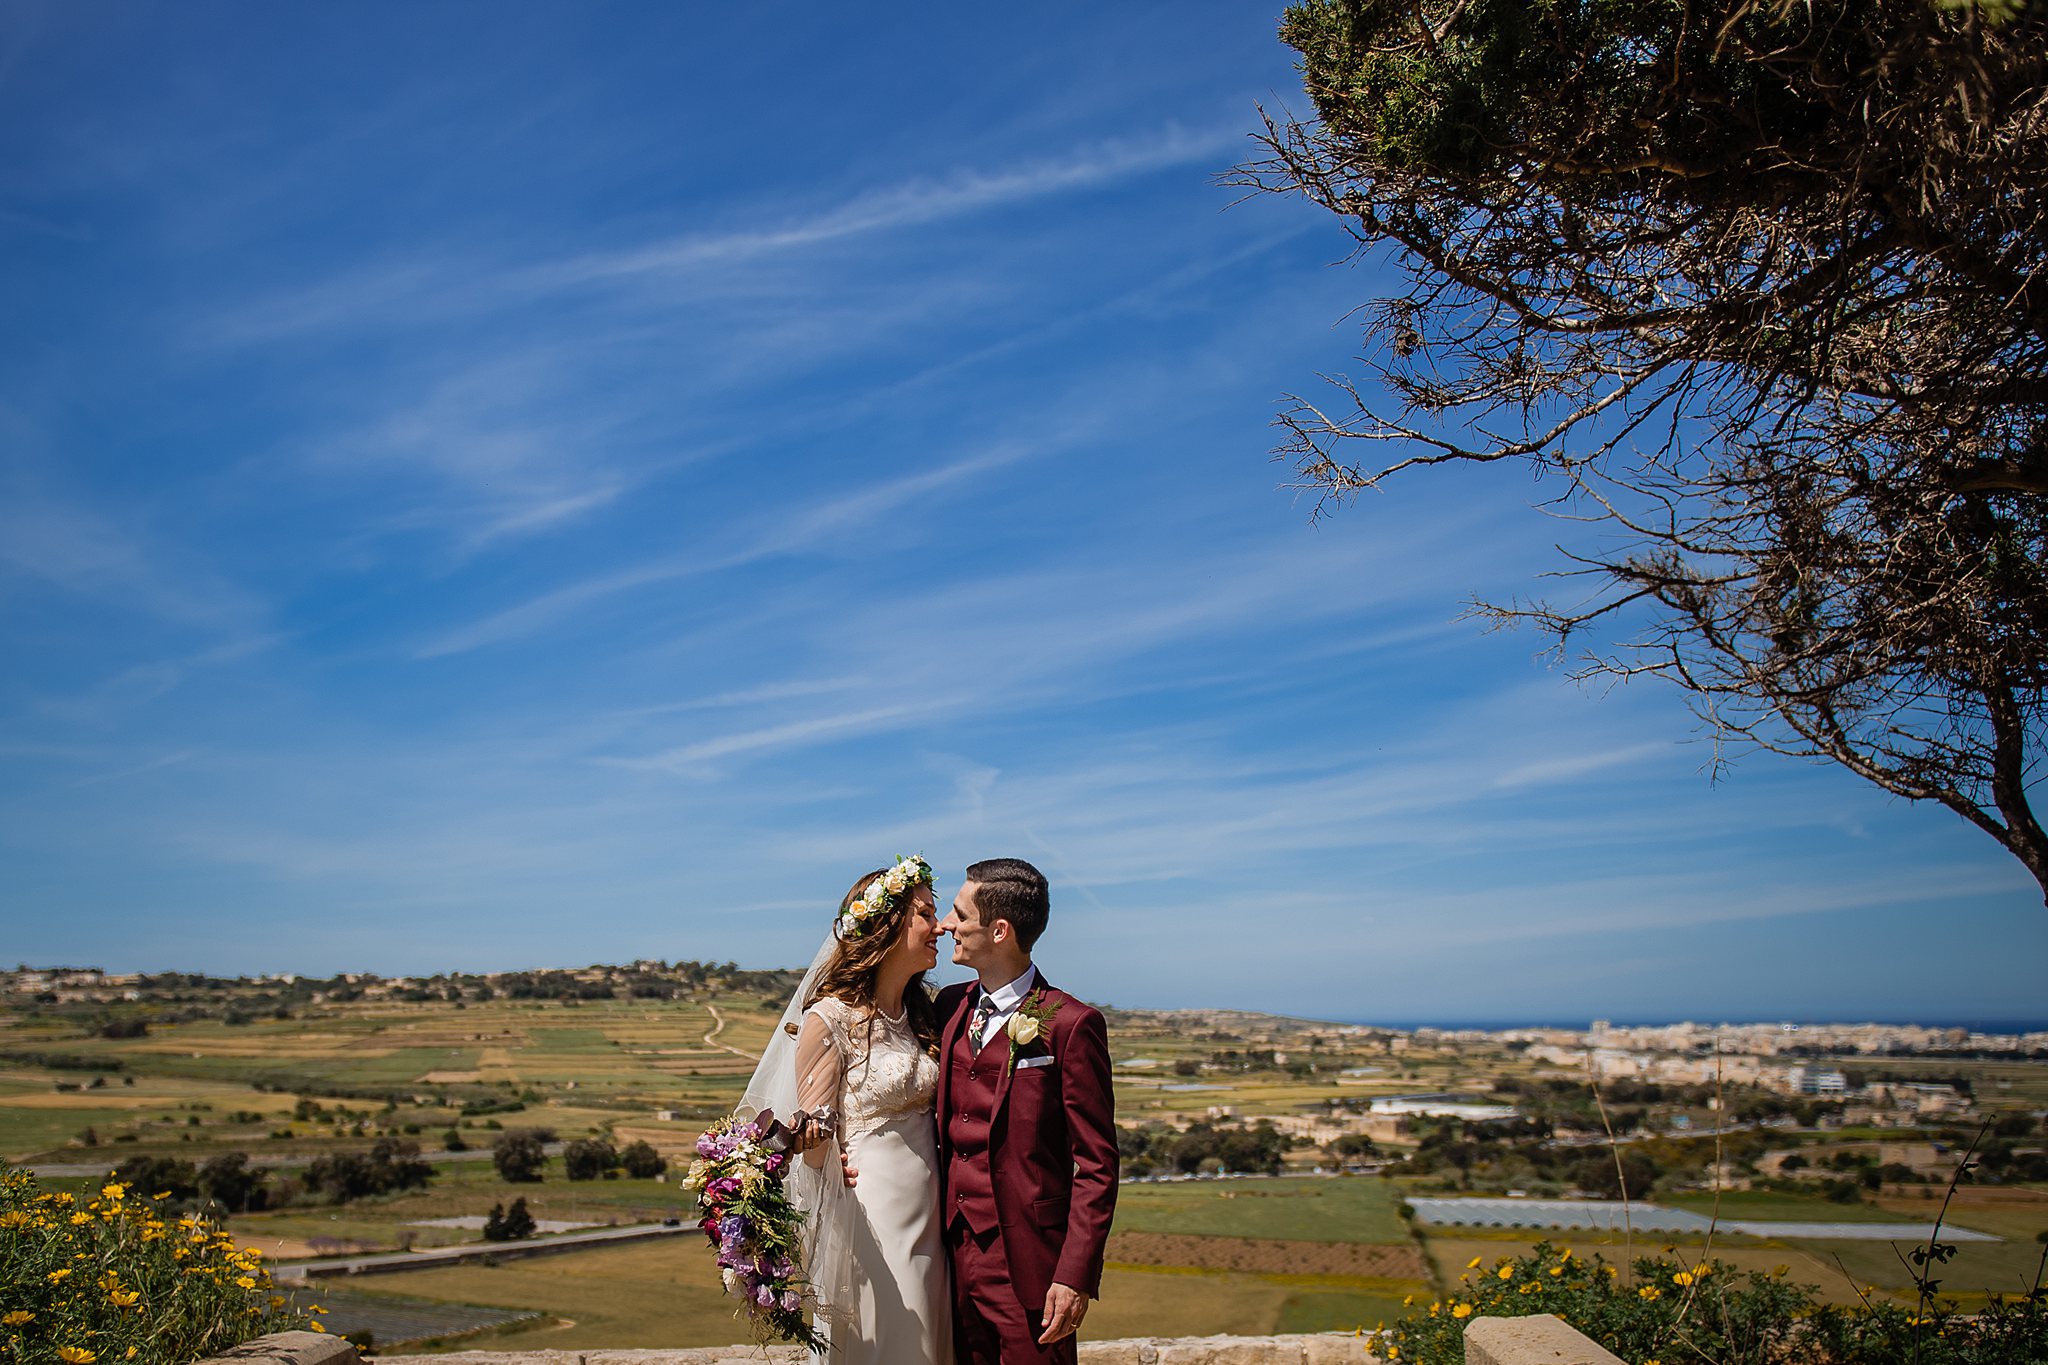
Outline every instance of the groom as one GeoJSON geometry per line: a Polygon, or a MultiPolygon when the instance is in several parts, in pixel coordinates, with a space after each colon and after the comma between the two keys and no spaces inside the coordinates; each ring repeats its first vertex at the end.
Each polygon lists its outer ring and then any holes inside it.
{"type": "Polygon", "coordinates": [[[972,864],[941,931],[954,937],[953,961],[975,970],[980,980],[948,986],[937,997],[942,1029],[937,1109],[945,1238],[951,1256],[957,1365],[1018,1365],[1022,1362],[1075,1362],[1078,1328],[1098,1288],[1117,1190],[1118,1160],[1105,1025],[1100,1012],[1043,981],[1030,955],[1048,920],[1049,896],[1045,876],[1022,859],[994,859],[972,864]]]}

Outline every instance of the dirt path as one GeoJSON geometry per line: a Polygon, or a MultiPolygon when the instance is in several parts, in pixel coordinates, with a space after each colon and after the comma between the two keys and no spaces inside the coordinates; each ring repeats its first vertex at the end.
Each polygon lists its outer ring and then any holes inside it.
{"type": "Polygon", "coordinates": [[[1302,1274],[1425,1280],[1429,1274],[1420,1252],[1412,1246],[1325,1243],[1136,1232],[1113,1233],[1108,1244],[1106,1260],[1133,1265],[1181,1266],[1272,1274],[1302,1274]]]}
{"type": "Polygon", "coordinates": [[[715,1027],[703,1037],[705,1045],[751,1060],[750,1055],[737,1048],[718,1042],[717,1038],[724,1030],[727,1022],[716,1006],[707,1002],[706,1008],[715,1022],[715,1027]]]}

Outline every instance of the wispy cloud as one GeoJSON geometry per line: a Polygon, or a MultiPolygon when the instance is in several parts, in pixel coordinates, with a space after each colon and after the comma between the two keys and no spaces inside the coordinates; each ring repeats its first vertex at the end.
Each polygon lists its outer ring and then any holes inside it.
{"type": "Polygon", "coordinates": [[[226,629],[249,629],[266,614],[255,596],[173,545],[165,543],[137,518],[126,518],[40,487],[19,470],[0,470],[0,570],[10,569],[58,589],[175,624],[226,629]]]}
{"type": "Polygon", "coordinates": [[[1242,141],[1241,130],[1200,133],[1170,129],[1145,139],[1108,142],[1078,149],[1064,156],[995,171],[965,170],[941,179],[915,180],[882,190],[865,193],[818,212],[785,219],[771,226],[708,234],[687,234],[627,249],[602,252],[534,268],[512,278],[535,289],[547,290],[656,273],[700,270],[870,234],[900,230],[1095,187],[1178,166],[1213,163],[1242,141]]]}
{"type": "Polygon", "coordinates": [[[416,649],[417,658],[444,657],[530,637],[601,601],[642,588],[687,577],[742,567],[768,558],[801,551],[830,552],[830,536],[856,528],[870,527],[887,513],[955,487],[1037,453],[1043,448],[1009,444],[944,465],[818,500],[756,526],[742,542],[697,553],[666,558],[591,577],[536,596],[427,641],[416,649]]]}
{"type": "Polygon", "coordinates": [[[1116,140],[1081,146],[1060,156],[993,170],[962,169],[944,177],[913,179],[807,210],[761,210],[762,225],[673,235],[637,244],[550,260],[480,259],[474,250],[366,266],[336,279],[247,303],[208,320],[197,337],[203,344],[240,346],[367,325],[446,320],[484,310],[524,305],[573,290],[624,284],[660,275],[700,275],[839,242],[933,225],[960,217],[1078,192],[1185,165],[1212,165],[1241,142],[1241,130],[1195,132],[1171,126],[1146,138],[1116,140]]]}

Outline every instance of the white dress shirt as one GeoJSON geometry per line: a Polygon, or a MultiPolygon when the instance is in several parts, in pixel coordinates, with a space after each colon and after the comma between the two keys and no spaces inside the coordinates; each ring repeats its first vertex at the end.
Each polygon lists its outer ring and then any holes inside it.
{"type": "MultiPolygon", "coordinates": [[[[995,1010],[986,1027],[986,1031],[975,1043],[977,1052],[993,1038],[1001,1035],[1009,1020],[1037,984],[1036,967],[1028,965],[1024,973],[1008,984],[987,993],[993,1001],[995,1010]]],[[[975,1001],[977,1007],[983,988],[977,982],[975,1001]]]]}

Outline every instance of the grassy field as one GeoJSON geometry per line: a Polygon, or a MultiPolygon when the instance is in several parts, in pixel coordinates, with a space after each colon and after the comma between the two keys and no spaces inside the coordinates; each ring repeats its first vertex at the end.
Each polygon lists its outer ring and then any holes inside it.
{"type": "MultiPolygon", "coordinates": [[[[347,1292],[354,1302],[389,1296],[542,1312],[547,1320],[448,1343],[446,1347],[515,1350],[706,1346],[745,1341],[747,1333],[718,1284],[707,1247],[662,1242],[569,1255],[351,1279],[347,1292]]],[[[1113,1266],[1105,1272],[1102,1300],[1092,1307],[1083,1331],[1084,1339],[1350,1329],[1399,1315],[1401,1297],[1414,1287],[1393,1282],[1113,1266]]],[[[345,1310],[329,1318],[336,1331],[348,1329],[345,1310]]]]}
{"type": "Polygon", "coordinates": [[[1398,1213],[1398,1192],[1387,1182],[1366,1178],[1285,1178],[1125,1185],[1119,1195],[1116,1230],[1345,1243],[1405,1244],[1411,1239],[1398,1213]]]}
{"type": "Polygon", "coordinates": [[[458,1010],[446,1004],[345,1005],[316,1018],[231,1025],[215,1020],[159,1025],[137,1040],[52,1035],[51,1030],[23,1024],[0,1031],[0,1045],[106,1060],[107,1070],[51,1073],[15,1067],[0,1071],[0,1158],[78,1161],[85,1153],[69,1143],[90,1125],[107,1145],[118,1141],[143,1151],[198,1157],[214,1150],[277,1150],[271,1130],[288,1126],[298,1141],[330,1136],[331,1125],[286,1122],[294,1098],[274,1092],[278,1086],[419,1088],[391,1110],[373,1101],[321,1100],[324,1109],[355,1109],[376,1126],[436,1131],[461,1121],[461,1113],[436,1088],[447,1084],[529,1097],[527,1110],[497,1117],[508,1126],[545,1124],[574,1135],[664,1108],[706,1118],[731,1106],[774,1019],[753,1000],[730,1001],[484,1002],[458,1010]],[[57,1093],[55,1081],[86,1084],[98,1075],[103,1088],[57,1093]],[[262,1123],[230,1122],[234,1111],[262,1114],[262,1123]]]}
{"type": "Polygon", "coordinates": [[[1908,1217],[1931,1222],[1932,1210],[1905,1214],[1866,1203],[1848,1204],[1835,1203],[1822,1198],[1758,1191],[1723,1191],[1717,1200],[1711,1193],[1658,1196],[1656,1204],[1734,1220],[1824,1221],[1829,1222],[1889,1222],[1908,1217]]]}

